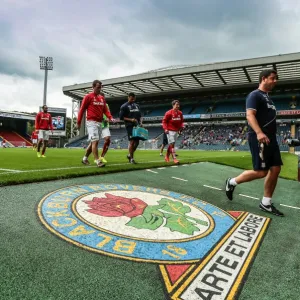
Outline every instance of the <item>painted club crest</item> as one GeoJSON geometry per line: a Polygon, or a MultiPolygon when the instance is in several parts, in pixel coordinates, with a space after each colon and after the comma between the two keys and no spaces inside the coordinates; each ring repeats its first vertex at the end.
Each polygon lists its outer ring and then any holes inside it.
{"type": "MultiPolygon", "coordinates": [[[[205,278],[204,282],[198,280],[205,275],[205,266],[215,259],[215,255],[223,251],[229,266],[230,251],[237,252],[238,245],[244,252],[246,261],[251,250],[259,238],[261,231],[267,226],[268,218],[242,213],[230,214],[213,205],[192,197],[174,192],[148,187],[118,184],[93,184],[67,187],[49,194],[39,203],[38,214],[42,222],[50,231],[63,239],[88,250],[113,257],[140,262],[158,263],[163,277],[167,291],[171,299],[207,299],[199,297],[205,291],[211,291],[210,297],[218,295],[219,299],[225,299],[233,289],[239,271],[229,279],[215,280],[216,277],[205,278]],[[236,241],[235,249],[231,243],[227,248],[223,248],[233,236],[236,241]],[[199,268],[205,261],[205,265],[199,268]]],[[[241,256],[238,263],[243,271],[243,260],[241,256]]],[[[231,253],[234,266],[235,255],[231,253]]],[[[238,291],[237,287],[233,292],[234,296],[238,291]]],[[[231,273],[227,270],[224,275],[231,273]]]]}

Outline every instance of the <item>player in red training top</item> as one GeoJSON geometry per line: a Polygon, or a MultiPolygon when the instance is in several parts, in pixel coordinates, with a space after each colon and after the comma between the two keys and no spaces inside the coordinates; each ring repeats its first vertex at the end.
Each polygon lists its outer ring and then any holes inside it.
{"type": "Polygon", "coordinates": [[[170,110],[165,113],[162,123],[163,128],[167,136],[169,147],[168,145],[167,153],[165,157],[165,161],[169,163],[169,158],[170,154],[172,155],[174,163],[179,163],[179,162],[176,158],[175,147],[175,143],[179,134],[180,134],[183,128],[183,115],[181,111],[179,110],[180,106],[180,104],[178,100],[173,100],[172,103],[173,109],[170,110]]]}
{"type": "Polygon", "coordinates": [[[42,157],[45,158],[46,156],[44,155],[48,144],[49,136],[49,130],[53,131],[52,117],[51,116],[49,112],[48,114],[48,109],[47,105],[43,105],[42,109],[44,110],[36,115],[35,125],[36,131],[38,134],[37,155],[38,158],[42,157]],[[42,143],[43,145],[42,150],[42,154],[40,154],[40,150],[42,143]]]}
{"type": "Polygon", "coordinates": [[[104,94],[100,94],[102,86],[102,82],[98,80],[94,80],[92,85],[93,89],[93,92],[85,96],[81,105],[80,110],[78,116],[77,123],[78,129],[80,129],[83,116],[85,111],[87,111],[86,120],[86,125],[88,133],[90,143],[82,160],[82,164],[88,165],[90,164],[88,160],[89,154],[93,153],[95,161],[98,167],[102,167],[106,164],[99,159],[98,148],[99,140],[102,135],[102,129],[103,113],[110,121],[115,122],[107,107],[105,99],[103,95],[104,94]]]}
{"type": "Polygon", "coordinates": [[[33,149],[34,151],[37,147],[37,145],[38,135],[36,130],[35,129],[32,133],[31,137],[33,149]]]}

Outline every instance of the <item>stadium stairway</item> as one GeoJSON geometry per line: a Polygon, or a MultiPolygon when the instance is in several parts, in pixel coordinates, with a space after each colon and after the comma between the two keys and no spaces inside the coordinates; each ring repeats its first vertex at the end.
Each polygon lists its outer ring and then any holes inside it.
{"type": "MultiPolygon", "coordinates": [[[[10,142],[5,139],[5,140],[7,144],[6,146],[9,147],[14,147],[14,145],[10,143],[10,142]]],[[[0,145],[4,139],[0,134],[0,145]]]]}
{"type": "Polygon", "coordinates": [[[21,146],[23,146],[25,142],[25,147],[26,146],[32,146],[32,144],[27,140],[23,137],[17,133],[13,131],[0,131],[0,136],[4,139],[11,144],[16,147],[21,146]]]}

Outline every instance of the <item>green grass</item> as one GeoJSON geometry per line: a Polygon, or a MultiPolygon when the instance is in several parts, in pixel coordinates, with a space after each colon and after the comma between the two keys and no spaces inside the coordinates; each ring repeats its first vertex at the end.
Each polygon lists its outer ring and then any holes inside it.
{"type": "MultiPolygon", "coordinates": [[[[103,168],[97,168],[92,162],[92,157],[90,157],[91,166],[85,166],[81,164],[81,161],[84,151],[80,149],[47,149],[46,158],[36,158],[36,152],[30,149],[15,149],[0,149],[0,186],[23,183],[62,179],[82,176],[111,173],[130,170],[160,167],[172,164],[165,163],[163,157],[159,157],[159,151],[147,150],[137,150],[135,158],[138,164],[134,165],[129,164],[126,158],[127,150],[110,150],[106,157],[109,163],[103,168]],[[16,170],[21,172],[14,173],[7,170],[16,170]]],[[[242,169],[252,169],[251,157],[249,152],[211,151],[178,151],[180,162],[181,164],[205,161],[236,167],[242,169]]],[[[296,155],[286,153],[282,153],[284,164],[280,177],[288,179],[297,180],[297,164],[298,160],[296,155]]]]}

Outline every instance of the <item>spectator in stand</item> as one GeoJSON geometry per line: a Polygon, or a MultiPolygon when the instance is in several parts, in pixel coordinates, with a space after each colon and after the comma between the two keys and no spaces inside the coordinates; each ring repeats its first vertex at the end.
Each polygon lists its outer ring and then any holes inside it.
{"type": "Polygon", "coordinates": [[[6,148],[6,140],[4,138],[2,142],[2,147],[5,148],[6,148]]]}
{"type": "Polygon", "coordinates": [[[37,146],[38,136],[38,134],[36,130],[33,130],[32,133],[31,138],[32,142],[33,150],[36,150],[37,146]]]}
{"type": "Polygon", "coordinates": [[[101,94],[102,82],[98,80],[94,80],[92,85],[93,89],[93,92],[86,95],[83,100],[78,115],[77,126],[80,131],[81,123],[85,111],[87,111],[86,118],[86,124],[90,143],[82,160],[82,164],[88,165],[90,164],[88,160],[89,155],[93,152],[94,160],[98,167],[102,167],[106,164],[99,158],[98,149],[99,140],[102,133],[102,128],[103,114],[111,121],[115,121],[112,116],[106,104],[105,98],[101,94]]]}
{"type": "Polygon", "coordinates": [[[36,115],[35,124],[36,131],[38,134],[37,155],[38,158],[43,157],[41,158],[45,158],[45,152],[48,144],[49,136],[49,130],[51,130],[53,135],[53,131],[52,118],[49,112],[48,114],[48,109],[47,105],[43,105],[42,109],[44,110],[36,115]],[[40,150],[43,143],[42,152],[42,154],[40,154],[40,150]]]}
{"type": "Polygon", "coordinates": [[[136,97],[134,93],[130,92],[128,96],[128,102],[125,103],[121,106],[120,111],[120,120],[124,121],[128,136],[129,144],[129,153],[127,156],[127,158],[131,164],[136,164],[136,161],[134,159],[134,153],[136,150],[139,144],[139,138],[133,136],[133,128],[137,126],[138,125],[142,126],[142,115],[139,106],[135,102],[136,97]]]}
{"type": "Polygon", "coordinates": [[[173,102],[172,100],[172,109],[166,112],[163,119],[162,124],[164,130],[167,135],[168,141],[169,147],[168,145],[167,153],[165,157],[165,161],[169,163],[169,157],[171,153],[174,163],[179,163],[179,162],[176,158],[175,148],[175,144],[178,136],[178,134],[180,134],[183,129],[184,125],[183,124],[183,115],[181,111],[179,110],[180,106],[180,102],[178,100],[174,100],[173,102]]]}

